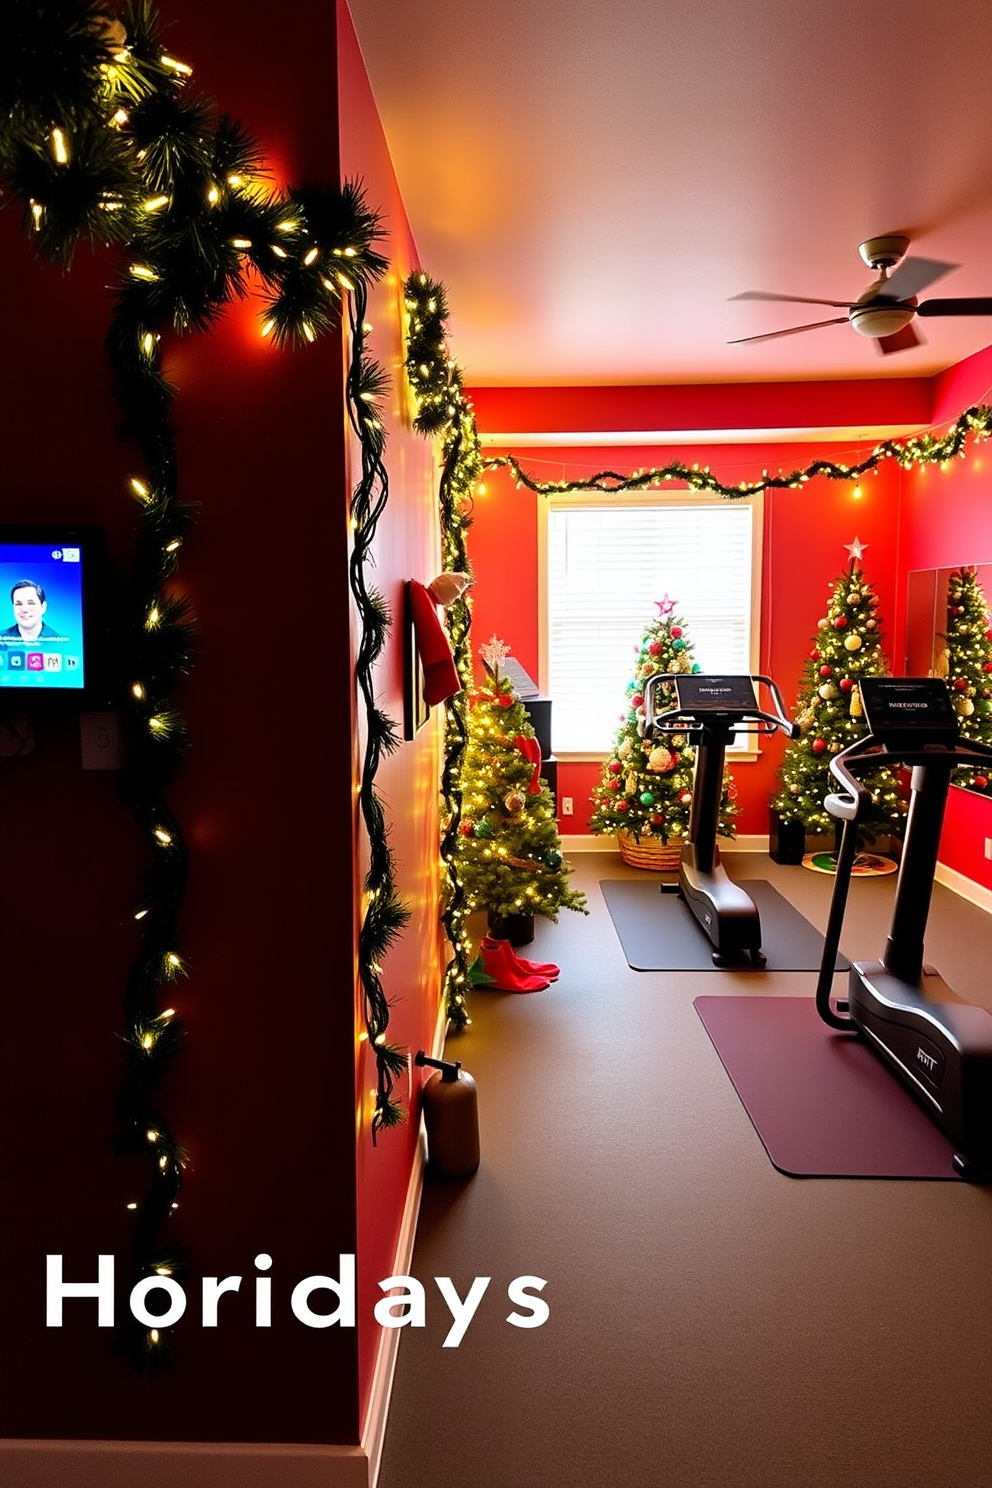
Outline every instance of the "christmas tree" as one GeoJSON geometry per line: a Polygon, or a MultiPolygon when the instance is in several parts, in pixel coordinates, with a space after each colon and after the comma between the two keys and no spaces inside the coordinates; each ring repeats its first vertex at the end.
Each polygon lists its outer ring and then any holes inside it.
{"type": "MultiPolygon", "coordinates": [[[[958,718],[960,732],[963,737],[992,745],[992,626],[985,597],[973,567],[962,567],[951,573],[948,582],[946,609],[946,630],[941,636],[945,648],[937,669],[946,679],[958,718]]],[[[989,774],[963,768],[952,775],[953,782],[984,794],[992,794],[989,774]]]]}
{"type": "MultiPolygon", "coordinates": [[[[674,602],[667,597],[657,603],[659,615],[642,635],[634,675],[626,687],[627,711],[614,738],[611,753],[604,762],[601,780],[592,792],[593,812],[588,825],[596,835],[628,830],[640,841],[644,837],[658,837],[665,843],[686,837],[691,811],[695,750],[683,732],[645,740],[638,733],[645,716],[643,689],[648,678],[655,673],[698,673],[683,619],[674,613],[674,602]]],[[[729,772],[725,774],[717,831],[728,837],[735,836],[736,790],[729,772]]],[[[672,684],[663,684],[655,691],[654,712],[664,710],[666,694],[670,695],[670,706],[676,706],[672,684]]]]}
{"type": "MultiPolygon", "coordinates": [[[[804,668],[796,712],[802,735],[787,746],[779,773],[781,787],[771,802],[784,823],[798,821],[813,832],[835,831],[839,822],[824,809],[824,798],[840,789],[829,769],[830,758],[866,733],[859,683],[862,678],[890,675],[883,651],[878,600],[860,562],[867,546],[856,538],[848,548],[851,564],[831,585],[832,592],[826,615],[818,622],[818,631],[804,668]]],[[[885,768],[859,774],[859,780],[873,796],[873,805],[859,824],[859,832],[870,842],[879,834],[901,833],[906,807],[895,774],[885,768]]]]}
{"type": "Polygon", "coordinates": [[[491,670],[487,685],[473,694],[462,774],[462,819],[457,851],[457,873],[466,895],[468,911],[483,909],[495,917],[539,915],[556,922],[560,907],[587,912],[584,894],[567,887],[572,868],[563,858],[552,797],[546,782],[540,778],[540,748],[525,710],[499,666],[508,649],[494,637],[480,652],[491,670]]]}

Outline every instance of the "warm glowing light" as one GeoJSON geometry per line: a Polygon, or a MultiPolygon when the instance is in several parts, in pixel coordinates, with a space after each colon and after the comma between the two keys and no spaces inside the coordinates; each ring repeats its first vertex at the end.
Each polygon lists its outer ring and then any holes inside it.
{"type": "Polygon", "coordinates": [[[164,551],[167,553],[171,553],[177,551],[182,545],[182,541],[179,537],[167,544],[164,551]]]}
{"type": "Polygon", "coordinates": [[[159,1330],[155,1329],[151,1329],[148,1335],[149,1342],[153,1345],[157,1345],[160,1340],[159,1330]]]}
{"type": "Polygon", "coordinates": [[[298,229],[299,225],[298,221],[291,219],[287,219],[275,225],[277,231],[286,233],[290,233],[294,232],[298,229]]]}
{"type": "Polygon", "coordinates": [[[151,356],[156,343],[156,339],[153,333],[147,331],[142,338],[141,342],[142,348],[146,355],[151,356]]]}
{"type": "Polygon", "coordinates": [[[149,488],[139,478],[131,478],[130,484],[133,493],[142,500],[148,500],[150,496],[149,488]]]}
{"type": "Polygon", "coordinates": [[[150,1129],[146,1131],[146,1138],[148,1142],[153,1144],[158,1141],[160,1133],[154,1129],[150,1129]]]}
{"type": "Polygon", "coordinates": [[[158,211],[170,204],[168,195],[161,195],[146,200],[143,204],[143,208],[146,212],[151,213],[158,211]]]}
{"type": "Polygon", "coordinates": [[[278,257],[285,259],[289,256],[287,254],[279,245],[272,244],[270,246],[273,253],[278,257]]]}
{"type": "Polygon", "coordinates": [[[307,321],[302,321],[302,330],[304,335],[308,342],[313,343],[315,340],[315,333],[311,324],[307,321]]]}
{"type": "Polygon", "coordinates": [[[261,329],[261,333],[262,337],[266,337],[270,335],[275,328],[276,323],[274,319],[270,318],[263,323],[261,329]]]}
{"type": "Polygon", "coordinates": [[[310,266],[319,256],[319,248],[313,247],[305,256],[303,261],[305,266],[310,266]]]}
{"type": "Polygon", "coordinates": [[[30,206],[35,228],[36,230],[40,228],[41,219],[44,212],[44,207],[36,201],[32,200],[30,206]]]}
{"type": "Polygon", "coordinates": [[[178,73],[183,76],[192,76],[192,68],[186,64],[165,54],[161,54],[159,61],[162,66],[178,73]]]}
{"type": "Polygon", "coordinates": [[[128,114],[123,108],[117,110],[113,117],[113,122],[119,126],[123,126],[128,120],[128,114]]]}
{"type": "Polygon", "coordinates": [[[146,1033],[141,1040],[142,1046],[146,1051],[150,1050],[154,1045],[155,1040],[153,1034],[149,1033],[146,1033]]]}
{"type": "Polygon", "coordinates": [[[146,628],[155,628],[158,624],[160,620],[160,613],[157,607],[153,607],[149,612],[146,619],[146,628]]]}
{"type": "Polygon", "coordinates": [[[57,163],[62,164],[68,164],[68,153],[64,135],[62,131],[58,128],[54,128],[51,135],[52,147],[54,157],[57,163]]]}
{"type": "Polygon", "coordinates": [[[173,840],[171,834],[163,828],[159,827],[154,829],[153,834],[162,845],[171,845],[173,840]]]}
{"type": "Polygon", "coordinates": [[[157,273],[147,265],[137,264],[132,264],[129,271],[132,277],[149,282],[156,282],[159,277],[157,273]]]}
{"type": "Polygon", "coordinates": [[[207,199],[209,204],[216,205],[220,198],[220,194],[216,185],[211,185],[207,193],[207,199]]]}
{"type": "Polygon", "coordinates": [[[232,240],[232,246],[242,250],[252,249],[252,240],[245,238],[236,238],[232,240]]]}

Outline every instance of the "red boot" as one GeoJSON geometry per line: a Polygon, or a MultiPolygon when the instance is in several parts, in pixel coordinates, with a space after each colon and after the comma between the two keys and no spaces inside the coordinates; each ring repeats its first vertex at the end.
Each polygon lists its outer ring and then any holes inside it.
{"type": "Polygon", "coordinates": [[[486,937],[480,944],[480,955],[486,974],[492,978],[492,984],[496,989],[517,992],[531,992],[546,989],[550,984],[549,979],[542,975],[537,975],[530,971],[513,956],[507,941],[493,941],[486,937]]]}
{"type": "Polygon", "coordinates": [[[560,974],[560,968],[553,963],[538,963],[519,956],[515,953],[507,940],[497,940],[487,936],[480,943],[480,951],[495,950],[501,946],[505,948],[505,953],[509,960],[525,975],[543,977],[550,981],[557,980],[560,974]]]}

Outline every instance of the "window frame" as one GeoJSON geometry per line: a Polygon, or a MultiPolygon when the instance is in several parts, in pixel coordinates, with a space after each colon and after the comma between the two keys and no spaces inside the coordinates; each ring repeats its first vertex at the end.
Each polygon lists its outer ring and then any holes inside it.
{"type": "MultiPolygon", "coordinates": [[[[733,500],[684,487],[669,488],[625,493],[615,496],[601,492],[577,492],[548,493],[538,498],[537,527],[538,580],[538,640],[539,684],[542,695],[553,698],[549,688],[550,621],[549,616],[549,516],[552,508],[573,507],[603,508],[704,506],[715,507],[746,505],[752,509],[751,538],[750,651],[750,670],[753,675],[760,671],[760,631],[764,518],[764,492],[733,500]]],[[[760,758],[759,734],[739,735],[738,742],[729,746],[728,755],[735,764],[753,762],[760,758]]],[[[609,748],[599,752],[585,750],[573,751],[555,749],[555,758],[564,763],[600,763],[609,755],[609,748]]]]}

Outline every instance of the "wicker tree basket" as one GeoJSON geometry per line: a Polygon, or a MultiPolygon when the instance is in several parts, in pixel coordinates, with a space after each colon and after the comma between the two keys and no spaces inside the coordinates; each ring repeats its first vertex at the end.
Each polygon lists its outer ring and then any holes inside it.
{"type": "Polygon", "coordinates": [[[620,828],[616,833],[621,859],[630,866],[651,871],[674,871],[678,869],[681,856],[682,840],[670,840],[667,844],[654,835],[642,836],[638,842],[633,832],[620,828]]]}

